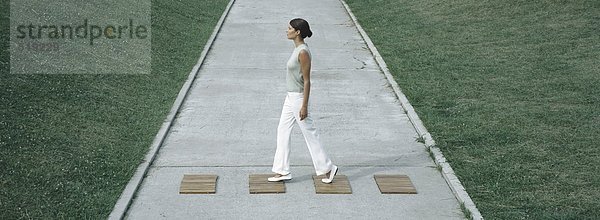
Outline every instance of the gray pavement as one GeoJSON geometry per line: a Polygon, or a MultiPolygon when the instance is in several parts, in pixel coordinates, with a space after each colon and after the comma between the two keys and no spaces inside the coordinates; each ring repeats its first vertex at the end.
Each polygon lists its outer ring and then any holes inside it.
{"type": "Polygon", "coordinates": [[[236,0],[217,37],[165,141],[142,184],[126,216],[129,219],[262,219],[267,218],[318,219],[464,219],[457,200],[426,151],[425,145],[416,141],[418,135],[343,6],[338,0],[236,0]],[[295,127],[292,138],[291,168],[295,179],[286,183],[286,194],[248,194],[248,174],[269,173],[276,146],[276,129],[285,96],[285,64],[294,48],[294,43],[286,38],[287,21],[297,17],[305,18],[310,24],[314,35],[306,40],[313,56],[312,84],[310,113],[319,127],[322,141],[333,162],[340,167],[340,174],[348,175],[353,193],[349,195],[332,195],[316,194],[311,177],[314,173],[311,158],[299,128],[295,127]],[[179,185],[184,174],[219,174],[216,195],[178,195],[179,185]],[[407,174],[419,193],[414,195],[380,195],[373,174],[407,174]]]}

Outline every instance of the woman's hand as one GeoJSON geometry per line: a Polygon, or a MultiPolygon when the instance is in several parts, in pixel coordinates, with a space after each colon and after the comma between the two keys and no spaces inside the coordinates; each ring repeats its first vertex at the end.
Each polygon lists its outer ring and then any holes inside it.
{"type": "Polygon", "coordinates": [[[302,108],[300,110],[299,114],[300,120],[304,120],[307,116],[308,115],[308,111],[306,106],[302,106],[302,108]]]}

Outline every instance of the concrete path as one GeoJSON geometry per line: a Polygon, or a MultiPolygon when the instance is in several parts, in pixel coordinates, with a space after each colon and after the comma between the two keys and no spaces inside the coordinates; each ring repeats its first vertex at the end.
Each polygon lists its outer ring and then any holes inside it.
{"type": "Polygon", "coordinates": [[[172,127],[127,214],[127,219],[323,219],[464,219],[459,204],[426,151],[425,145],[416,141],[417,134],[385,78],[339,0],[236,0],[172,127]],[[293,42],[286,39],[287,21],[300,16],[310,22],[314,36],[306,39],[313,55],[312,83],[310,112],[320,130],[322,141],[333,162],[340,167],[340,173],[348,176],[353,191],[352,195],[330,195],[316,194],[311,177],[314,173],[310,156],[298,126],[293,131],[291,161],[294,180],[287,182],[287,194],[248,194],[248,174],[269,173],[276,146],[276,130],[285,95],[285,64],[294,48],[293,42]],[[184,174],[219,174],[216,195],[178,195],[180,181],[184,174]],[[380,195],[373,174],[406,174],[411,178],[418,191],[417,195],[380,195]]]}

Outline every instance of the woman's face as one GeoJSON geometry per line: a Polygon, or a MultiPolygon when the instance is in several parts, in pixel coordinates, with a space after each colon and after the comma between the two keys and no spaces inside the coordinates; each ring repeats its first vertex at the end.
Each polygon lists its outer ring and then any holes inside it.
{"type": "Polygon", "coordinates": [[[287,34],[287,38],[290,39],[294,39],[299,35],[299,31],[294,29],[291,25],[288,24],[287,34]]]}

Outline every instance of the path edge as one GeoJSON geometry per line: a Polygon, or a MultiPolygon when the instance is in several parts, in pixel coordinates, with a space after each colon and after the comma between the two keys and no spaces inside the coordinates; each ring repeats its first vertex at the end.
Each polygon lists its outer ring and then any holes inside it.
{"type": "Polygon", "coordinates": [[[165,139],[172,125],[175,118],[192,86],[193,83],[207,55],[231,8],[235,0],[231,0],[228,4],[216,25],[203,50],[195,66],[193,67],[186,80],[179,92],[170,111],[154,139],[150,149],[121,194],[107,219],[114,220],[120,220],[124,218],[129,208],[149,169],[165,139]]]}
{"type": "Polygon", "coordinates": [[[375,58],[378,65],[386,77],[387,81],[392,87],[402,106],[420,138],[424,141],[425,145],[433,156],[434,161],[441,169],[442,176],[450,187],[453,193],[467,212],[471,219],[478,220],[483,220],[483,217],[460,181],[449,164],[441,151],[435,144],[435,142],[430,134],[427,130],[407,98],[403,93],[391,74],[384,60],[367,34],[360,25],[357,19],[346,2],[343,0],[339,0],[343,5],[346,11],[350,16],[355,26],[367,44],[369,49],[375,58]]]}

